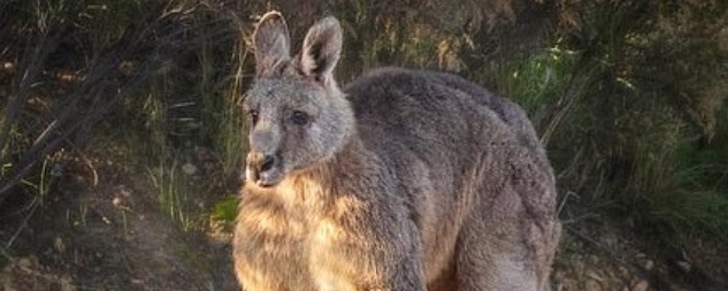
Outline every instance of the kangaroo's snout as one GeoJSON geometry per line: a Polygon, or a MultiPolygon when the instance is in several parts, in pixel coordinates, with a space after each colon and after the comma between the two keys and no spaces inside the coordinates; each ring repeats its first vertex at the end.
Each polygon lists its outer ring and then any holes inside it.
{"type": "Polygon", "coordinates": [[[267,171],[272,168],[275,163],[276,158],[272,155],[265,155],[262,162],[260,165],[260,171],[263,172],[267,171]]]}
{"type": "Polygon", "coordinates": [[[280,179],[279,160],[274,154],[265,154],[257,152],[250,152],[247,158],[246,175],[246,179],[255,182],[258,186],[265,187],[271,187],[278,183],[280,179]]]}

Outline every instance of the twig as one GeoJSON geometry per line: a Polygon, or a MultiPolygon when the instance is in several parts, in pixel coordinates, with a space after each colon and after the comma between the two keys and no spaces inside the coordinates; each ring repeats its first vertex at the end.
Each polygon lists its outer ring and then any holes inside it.
{"type": "Polygon", "coordinates": [[[5,248],[1,247],[0,248],[0,254],[4,257],[12,264],[14,263],[15,259],[7,252],[5,248]]]}
{"type": "Polygon", "coordinates": [[[83,151],[74,146],[73,148],[79,156],[89,168],[92,172],[93,176],[93,185],[94,187],[98,186],[99,180],[99,178],[98,173],[96,169],[93,165],[93,163],[83,151]]]}

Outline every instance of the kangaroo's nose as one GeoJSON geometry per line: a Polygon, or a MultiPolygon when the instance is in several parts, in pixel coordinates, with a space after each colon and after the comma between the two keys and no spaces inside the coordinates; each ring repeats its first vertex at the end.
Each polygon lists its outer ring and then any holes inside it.
{"type": "Polygon", "coordinates": [[[245,176],[248,181],[254,182],[261,186],[269,186],[274,185],[279,178],[279,174],[274,168],[279,166],[280,162],[276,155],[264,154],[257,152],[250,152],[247,158],[247,164],[245,176]]]}
{"type": "Polygon", "coordinates": [[[262,162],[260,165],[260,172],[265,172],[271,169],[275,164],[276,160],[274,155],[265,155],[262,162]]]}
{"type": "Polygon", "coordinates": [[[254,171],[255,176],[262,174],[271,170],[278,164],[278,158],[273,154],[264,154],[256,152],[251,152],[247,159],[247,163],[250,170],[254,171]]]}

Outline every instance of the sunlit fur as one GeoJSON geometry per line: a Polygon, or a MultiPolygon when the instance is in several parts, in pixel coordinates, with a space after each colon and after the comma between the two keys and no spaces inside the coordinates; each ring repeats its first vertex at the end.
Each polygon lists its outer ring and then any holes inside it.
{"type": "Polygon", "coordinates": [[[282,16],[274,11],[262,17],[254,36],[257,77],[246,94],[245,107],[256,114],[257,120],[249,125],[250,154],[247,167],[251,172],[241,192],[240,211],[233,241],[236,274],[241,286],[250,291],[259,290],[545,290],[561,228],[555,213],[555,180],[545,152],[524,112],[516,105],[462,78],[446,73],[389,68],[370,71],[340,90],[332,74],[341,52],[342,34],[339,22],[330,16],[313,25],[306,36],[299,56],[290,56],[290,37],[282,16]],[[293,111],[302,112],[311,119],[302,125],[292,122],[293,111]],[[277,157],[271,167],[261,170],[261,156],[277,157]]]}

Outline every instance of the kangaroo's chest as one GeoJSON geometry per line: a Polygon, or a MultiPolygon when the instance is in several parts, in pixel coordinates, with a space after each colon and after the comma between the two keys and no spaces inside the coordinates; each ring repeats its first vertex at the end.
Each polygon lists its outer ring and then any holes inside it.
{"type": "Polygon", "coordinates": [[[235,235],[234,251],[236,272],[240,280],[251,290],[318,290],[313,274],[316,270],[315,259],[312,254],[321,249],[320,238],[322,219],[305,207],[293,207],[268,201],[250,199],[241,203],[235,235]]]}

